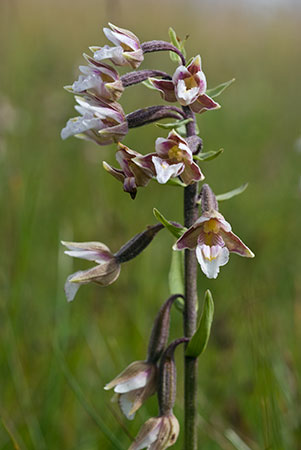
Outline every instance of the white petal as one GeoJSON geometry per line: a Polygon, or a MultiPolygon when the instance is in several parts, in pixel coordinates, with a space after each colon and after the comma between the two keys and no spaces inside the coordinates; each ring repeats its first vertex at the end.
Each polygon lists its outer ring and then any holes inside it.
{"type": "Polygon", "coordinates": [[[186,87],[184,80],[179,80],[176,86],[176,95],[180,104],[184,105],[188,105],[194,102],[198,96],[199,92],[199,88],[198,86],[188,89],[186,87]]]}
{"type": "Polygon", "coordinates": [[[141,372],[136,376],[128,380],[123,383],[118,384],[113,390],[117,393],[124,393],[138,389],[144,387],[147,383],[147,382],[149,375],[149,371],[143,371],[145,372],[141,372]]]}
{"type": "Polygon", "coordinates": [[[123,413],[127,418],[129,420],[133,420],[135,416],[135,413],[131,414],[130,413],[134,403],[130,396],[125,393],[126,394],[121,394],[119,398],[119,405],[123,413]]]}
{"type": "Polygon", "coordinates": [[[97,128],[95,129],[100,128],[101,123],[100,119],[96,118],[91,119],[87,119],[83,117],[79,117],[71,119],[67,122],[67,123],[65,128],[62,129],[61,134],[62,139],[65,139],[73,135],[81,134],[82,133],[90,129],[97,128]]]}
{"type": "Polygon", "coordinates": [[[65,283],[65,284],[64,288],[67,300],[69,302],[73,300],[77,292],[81,285],[86,283],[79,283],[71,282],[71,280],[79,274],[82,272],[80,271],[68,276],[68,277],[65,283]]]}
{"type": "Polygon", "coordinates": [[[137,446],[136,445],[135,450],[140,450],[146,448],[148,449],[153,443],[157,440],[160,429],[160,424],[158,424],[158,426],[151,430],[145,437],[142,442],[140,442],[139,446],[137,446]]]}
{"type": "Polygon", "coordinates": [[[208,254],[208,250],[206,245],[198,245],[196,248],[196,255],[199,263],[204,274],[209,278],[216,278],[219,272],[219,268],[227,263],[229,259],[229,252],[227,248],[223,247],[224,248],[219,247],[219,251],[217,254],[217,249],[214,249],[212,254],[210,250],[210,257],[208,254]]]}
{"type": "Polygon", "coordinates": [[[173,164],[168,164],[168,162],[158,157],[153,156],[152,161],[155,167],[157,181],[161,184],[165,184],[170,178],[178,176],[184,169],[185,167],[183,163],[173,164]]]}
{"type": "Polygon", "coordinates": [[[104,59],[112,59],[115,64],[120,65],[126,64],[126,61],[123,55],[123,50],[121,46],[111,47],[106,45],[99,50],[98,50],[94,53],[94,57],[96,61],[100,61],[104,59]]]}

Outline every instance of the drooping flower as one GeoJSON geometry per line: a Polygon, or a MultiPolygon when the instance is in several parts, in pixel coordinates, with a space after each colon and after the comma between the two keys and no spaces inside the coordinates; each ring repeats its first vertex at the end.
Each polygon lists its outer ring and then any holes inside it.
{"type": "Polygon", "coordinates": [[[169,102],[178,101],[181,105],[190,107],[193,112],[201,113],[207,110],[220,108],[220,105],[206,94],[207,84],[205,75],[201,67],[201,58],[198,54],[187,67],[182,65],[177,68],[171,80],[162,80],[154,78],[149,78],[154,87],[158,89],[165,100],[169,102]]]}
{"type": "Polygon", "coordinates": [[[86,242],[82,243],[61,241],[63,242],[61,243],[69,249],[64,253],[70,256],[96,262],[98,265],[90,269],[76,272],[68,277],[65,284],[65,292],[68,301],[72,301],[74,298],[80,286],[92,282],[96,283],[101,286],[106,286],[112,284],[118,277],[120,273],[120,264],[116,258],[105,244],[98,242],[86,242]]]}
{"type": "Polygon", "coordinates": [[[225,265],[228,261],[230,252],[235,253],[241,256],[252,258],[256,255],[231,231],[231,226],[218,211],[218,205],[214,194],[209,186],[205,184],[202,189],[201,197],[202,203],[202,215],[177,241],[174,246],[174,250],[192,249],[196,249],[196,256],[203,272],[209,278],[216,278],[219,272],[221,266],[225,265]]]}
{"type": "Polygon", "coordinates": [[[62,139],[65,139],[73,135],[80,138],[93,141],[100,145],[107,145],[122,140],[128,131],[128,125],[122,107],[116,102],[110,102],[108,103],[96,97],[92,98],[87,95],[83,98],[76,96],[76,100],[78,104],[74,107],[81,115],[81,116],[70,119],[67,123],[65,128],[62,129],[61,134],[62,139]]]}
{"type": "Polygon", "coordinates": [[[198,165],[193,160],[193,155],[185,139],[180,136],[174,129],[169,134],[167,138],[157,138],[156,143],[156,153],[152,157],[152,161],[154,165],[157,181],[162,184],[166,183],[171,178],[179,176],[185,184],[189,185],[194,181],[199,181],[205,179],[198,165]]]}
{"type": "Polygon", "coordinates": [[[178,437],[180,428],[179,423],[176,417],[172,413],[168,415],[161,415],[157,417],[151,418],[143,425],[134,442],[130,447],[129,450],[138,450],[142,449],[157,450],[164,450],[169,447],[173,445],[176,441],[178,437]]]}
{"type": "Polygon", "coordinates": [[[182,297],[180,294],[169,297],[164,303],[160,309],[154,321],[148,347],[147,357],[145,361],[137,361],[131,364],[113,380],[105,386],[106,391],[113,388],[117,396],[120,408],[127,418],[131,421],[134,417],[135,413],[145,401],[157,391],[157,380],[158,370],[157,363],[165,349],[168,340],[170,320],[170,313],[172,305],[177,298],[182,297]]]}
{"type": "Polygon", "coordinates": [[[94,60],[100,61],[108,59],[118,66],[130,65],[134,69],[138,68],[144,58],[139,40],[136,35],[129,31],[118,27],[110,23],[109,24],[110,28],[103,28],[104,33],[108,39],[117,46],[113,47],[106,45],[103,47],[89,47],[94,53],[94,60]]]}
{"type": "Polygon", "coordinates": [[[78,80],[73,83],[72,86],[66,86],[66,89],[73,94],[80,94],[89,95],[93,97],[96,97],[107,102],[112,101],[117,101],[121,96],[124,90],[122,82],[119,77],[118,72],[112,67],[106,64],[102,63],[96,61],[88,55],[84,55],[90,66],[78,66],[83,75],[79,76],[78,80]]]}
{"type": "Polygon", "coordinates": [[[137,234],[127,242],[114,254],[110,250],[105,244],[98,242],[82,242],[84,243],[62,241],[62,243],[68,250],[64,253],[70,256],[96,262],[98,265],[90,269],[83,271],[79,271],[69,276],[65,284],[65,292],[68,301],[72,301],[81,285],[93,282],[101,286],[106,286],[112,284],[118,277],[120,273],[120,265],[125,262],[129,261],[137,256],[148,246],[159,231],[163,228],[163,224],[159,223],[148,227],[143,231],[137,234]]]}
{"type": "Polygon", "coordinates": [[[107,163],[103,161],[103,165],[106,170],[117,179],[122,182],[124,191],[129,193],[134,200],[137,192],[137,188],[146,186],[154,175],[153,170],[153,165],[151,161],[148,162],[142,155],[132,150],[120,143],[117,144],[119,149],[116,153],[116,159],[120,165],[121,170],[111,166],[107,163]]]}
{"type": "Polygon", "coordinates": [[[118,401],[120,408],[126,417],[131,421],[134,417],[136,412],[145,401],[156,392],[157,384],[157,371],[158,371],[156,363],[147,361],[136,361],[131,364],[115,378],[111,382],[106,385],[104,389],[107,390],[114,388],[114,392],[118,395],[118,401]]]}
{"type": "Polygon", "coordinates": [[[174,415],[173,410],[176,394],[176,367],[174,359],[174,351],[179,344],[190,341],[188,338],[179,338],[171,343],[164,352],[160,361],[159,371],[158,390],[159,416],[150,419],[143,425],[134,442],[131,446],[129,450],[138,450],[146,448],[150,450],[164,450],[174,444],[178,437],[180,428],[178,421],[174,415]]]}

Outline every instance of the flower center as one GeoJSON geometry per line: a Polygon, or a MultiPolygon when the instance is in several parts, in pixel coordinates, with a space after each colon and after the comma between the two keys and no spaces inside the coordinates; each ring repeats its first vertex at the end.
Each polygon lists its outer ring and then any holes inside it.
{"type": "Polygon", "coordinates": [[[192,76],[189,77],[184,79],[184,82],[187,89],[191,89],[194,88],[198,86],[196,81],[194,77],[192,76]]]}
{"type": "Polygon", "coordinates": [[[211,233],[218,234],[220,230],[220,226],[219,222],[215,219],[211,219],[208,221],[204,222],[203,229],[204,232],[207,233],[211,233]]]}
{"type": "Polygon", "coordinates": [[[175,145],[169,149],[168,154],[169,159],[179,161],[177,162],[181,162],[183,159],[183,154],[182,152],[177,145],[175,145]]]}

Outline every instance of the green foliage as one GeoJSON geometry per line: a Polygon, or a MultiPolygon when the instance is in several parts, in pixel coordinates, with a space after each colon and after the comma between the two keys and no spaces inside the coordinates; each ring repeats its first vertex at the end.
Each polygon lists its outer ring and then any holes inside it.
{"type": "Polygon", "coordinates": [[[217,97],[232,84],[235,80],[235,78],[232,79],[226,82],[222,83],[215,87],[210,89],[207,89],[206,94],[213,98],[217,97]]]}
{"type": "MultiPolygon", "coordinates": [[[[176,294],[180,293],[180,294],[184,295],[184,252],[180,251],[172,251],[171,256],[171,261],[169,273],[168,278],[170,295],[176,294]]],[[[181,311],[185,310],[184,309],[184,301],[182,298],[178,298],[175,302],[176,307],[181,311]]]]}
{"type": "Polygon", "coordinates": [[[200,356],[205,350],[207,346],[209,340],[214,311],[214,304],[211,292],[208,289],[205,293],[203,310],[201,316],[197,329],[195,333],[192,337],[187,347],[185,354],[188,356],[196,358],[200,356]]]}
{"type": "MultiPolygon", "coordinates": [[[[186,57],[185,44],[187,37],[182,41],[177,35],[175,31],[171,26],[168,31],[171,43],[177,48],[180,50],[184,57],[186,57]]],[[[170,52],[170,59],[174,62],[180,64],[182,63],[180,58],[176,53],[172,52],[170,52]]]]}
{"type": "Polygon", "coordinates": [[[167,228],[170,233],[177,238],[181,237],[182,235],[186,230],[186,228],[184,227],[179,227],[174,225],[169,221],[155,208],[153,210],[154,215],[156,218],[158,220],[163,224],[165,228],[167,228]]]}

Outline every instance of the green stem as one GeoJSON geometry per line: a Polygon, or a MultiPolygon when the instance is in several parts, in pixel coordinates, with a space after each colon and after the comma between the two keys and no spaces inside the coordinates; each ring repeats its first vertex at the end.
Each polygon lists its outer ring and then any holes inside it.
{"type": "MultiPolygon", "coordinates": [[[[185,356],[185,362],[184,411],[185,416],[184,423],[184,450],[197,450],[197,431],[196,427],[197,413],[196,402],[197,404],[197,359],[185,356]]],[[[185,250],[185,300],[184,317],[184,335],[190,338],[194,333],[196,329],[197,313],[197,262],[194,250],[185,250]]],[[[193,183],[185,188],[184,193],[184,223],[185,227],[190,227],[198,217],[198,207],[196,201],[198,190],[198,183],[193,183]]],[[[195,134],[195,118],[193,113],[189,110],[184,112],[194,120],[186,125],[187,133],[187,137],[191,136],[195,134]]]]}

